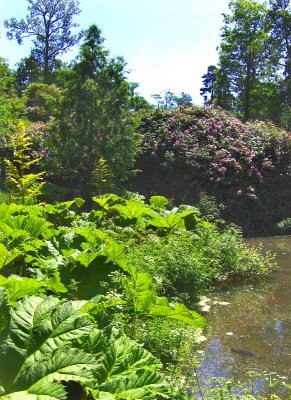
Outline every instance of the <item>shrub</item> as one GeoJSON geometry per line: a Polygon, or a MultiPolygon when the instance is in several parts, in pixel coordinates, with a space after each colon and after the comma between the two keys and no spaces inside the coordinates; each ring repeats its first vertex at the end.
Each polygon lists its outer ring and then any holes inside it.
{"type": "Polygon", "coordinates": [[[270,123],[260,122],[255,122],[244,124],[238,119],[219,109],[213,108],[191,107],[187,106],[168,111],[160,109],[148,112],[142,119],[139,129],[143,136],[143,160],[146,164],[146,158],[153,160],[162,166],[174,170],[181,169],[191,175],[192,182],[199,181],[205,181],[209,184],[231,188],[233,194],[239,196],[244,194],[250,197],[255,197],[255,186],[262,182],[267,175],[274,169],[281,173],[290,173],[290,134],[270,123]]]}

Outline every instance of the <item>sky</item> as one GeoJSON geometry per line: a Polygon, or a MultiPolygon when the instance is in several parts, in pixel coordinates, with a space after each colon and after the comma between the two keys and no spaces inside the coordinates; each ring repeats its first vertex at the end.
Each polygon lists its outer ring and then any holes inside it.
{"type": "MultiPolygon", "coordinates": [[[[85,29],[94,23],[100,28],[105,39],[105,48],[109,50],[111,56],[122,56],[127,63],[128,79],[139,84],[137,91],[149,101],[153,101],[150,95],[168,90],[178,94],[183,91],[191,95],[195,104],[199,104],[203,101],[199,91],[202,85],[201,77],[206,72],[209,65],[217,63],[218,59],[217,47],[220,42],[220,30],[223,24],[222,13],[228,13],[228,4],[230,0],[79,0],[81,14],[75,17],[75,22],[81,26],[77,29],[85,29]]],[[[21,47],[14,41],[8,41],[3,23],[5,19],[14,18],[19,19],[26,16],[28,4],[26,0],[0,0],[0,56],[7,59],[11,68],[23,57],[28,56],[30,51],[30,44],[27,40],[21,47]]],[[[65,56],[66,61],[73,59],[79,51],[76,47],[65,56]]]]}

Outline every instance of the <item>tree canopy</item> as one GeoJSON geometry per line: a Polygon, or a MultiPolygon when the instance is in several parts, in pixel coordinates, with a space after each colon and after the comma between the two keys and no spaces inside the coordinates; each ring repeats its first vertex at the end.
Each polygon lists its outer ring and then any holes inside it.
{"type": "Polygon", "coordinates": [[[217,66],[209,66],[206,74],[202,76],[204,86],[200,89],[205,102],[213,103],[227,110],[234,112],[246,121],[251,119],[270,120],[287,128],[291,127],[290,105],[291,91],[290,80],[291,72],[290,68],[291,50],[291,4],[289,0],[270,0],[264,4],[258,1],[244,0],[232,0],[229,5],[229,13],[224,15],[224,24],[222,28],[221,39],[219,50],[219,62],[217,66]]]}
{"type": "Polygon", "coordinates": [[[78,26],[73,22],[73,18],[80,13],[77,0],[28,0],[28,13],[25,19],[17,20],[15,17],[5,21],[4,25],[7,29],[7,37],[10,39],[16,39],[20,45],[25,38],[32,37],[34,46],[32,51],[32,55],[39,65],[43,70],[43,78],[45,83],[49,83],[50,74],[55,68],[57,57],[65,53],[71,47],[78,42],[80,38],[80,34],[72,34],[71,29],[78,26]]]}

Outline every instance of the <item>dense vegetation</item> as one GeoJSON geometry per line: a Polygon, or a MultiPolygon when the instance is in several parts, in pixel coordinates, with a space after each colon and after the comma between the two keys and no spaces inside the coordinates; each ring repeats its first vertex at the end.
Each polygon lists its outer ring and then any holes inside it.
{"type": "MultiPolygon", "coordinates": [[[[282,128],[290,128],[289,101],[290,72],[286,58],[284,73],[275,85],[256,66],[261,61],[256,59],[251,81],[233,74],[240,62],[243,73],[245,60],[234,47],[246,39],[244,35],[236,37],[229,27],[248,16],[250,25],[268,16],[268,31],[262,28],[254,40],[259,50],[271,34],[277,51],[273,60],[283,60],[287,49],[276,45],[282,37],[289,39],[287,25],[290,15],[290,2],[269,1],[272,10],[247,0],[231,1],[232,17],[226,17],[219,68],[210,68],[204,93],[211,93],[211,103],[222,105],[233,114],[216,106],[194,107],[187,92],[177,96],[169,91],[154,96],[158,104],[153,106],[136,93],[137,84],[127,81],[125,61],[121,57],[111,58],[98,27],[94,25],[79,33],[72,34],[73,20],[80,11],[76,0],[27,0],[29,5],[26,19],[5,21],[8,37],[21,43],[28,36],[33,38],[32,52],[11,71],[5,58],[0,61],[0,225],[0,399],[7,400],[177,399],[194,398],[187,391],[185,372],[198,363],[192,353],[201,339],[205,320],[199,313],[198,300],[214,286],[225,280],[260,279],[274,266],[272,256],[247,247],[243,242],[241,230],[233,222],[241,226],[245,234],[263,234],[290,228],[290,133],[282,128]],[[71,63],[63,63],[59,57],[76,43],[80,43],[79,54],[71,63]],[[278,106],[274,111],[254,105],[271,97],[278,106]]],[[[214,389],[208,399],[230,399],[234,397],[227,384],[222,388],[214,389]]],[[[199,382],[191,383],[199,399],[199,382]]],[[[280,73],[269,67],[270,77],[280,73]]],[[[257,57],[264,56],[255,48],[257,57]]]]}
{"type": "MultiPolygon", "coordinates": [[[[84,399],[99,398],[154,399],[158,395],[174,398],[179,395],[167,377],[163,379],[160,362],[145,349],[151,350],[168,368],[175,363],[175,354],[179,351],[179,357],[183,354],[182,347],[189,337],[194,345],[204,324],[203,318],[180,303],[180,299],[189,301],[206,292],[214,282],[230,276],[260,276],[271,266],[271,259],[263,258],[258,251],[247,249],[242,243],[240,233],[234,228],[221,229],[214,223],[200,217],[197,208],[187,206],[166,210],[167,199],[157,196],[151,198],[151,204],[147,205],[140,199],[110,195],[92,198],[97,207],[89,212],[77,212],[84,202],[80,197],[65,203],[37,205],[0,204],[0,226],[1,345],[0,382],[3,399],[32,399],[36,396],[49,396],[54,399],[74,398],[74,390],[84,399]],[[164,337],[159,338],[158,330],[164,337]]],[[[180,379],[177,370],[174,378],[180,379]]]]}
{"type": "Polygon", "coordinates": [[[287,129],[291,128],[291,66],[290,62],[291,36],[291,0],[269,0],[264,2],[249,0],[234,0],[229,3],[230,14],[224,14],[224,24],[222,28],[221,39],[219,50],[219,62],[217,66],[209,66],[207,72],[203,77],[203,86],[201,93],[208,104],[213,103],[235,113],[245,121],[254,119],[269,120],[287,129]]]}
{"type": "MultiPolygon", "coordinates": [[[[143,113],[138,130],[143,137],[142,152],[137,165],[144,172],[133,181],[133,187],[144,194],[162,193],[177,202],[198,203],[202,192],[214,196],[218,202],[224,205],[223,217],[229,221],[235,222],[243,228],[245,234],[252,235],[276,232],[276,223],[290,215],[291,194],[290,189],[290,164],[291,150],[290,133],[267,122],[256,121],[243,123],[232,115],[220,109],[188,106],[169,110],[157,109],[143,113]]],[[[204,206],[210,214],[210,204],[204,206]]]]}

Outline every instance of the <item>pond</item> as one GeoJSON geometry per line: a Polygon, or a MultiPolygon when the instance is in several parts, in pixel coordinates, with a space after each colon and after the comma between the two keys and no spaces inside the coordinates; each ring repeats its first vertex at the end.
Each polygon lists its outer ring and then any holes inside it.
{"type": "MultiPolygon", "coordinates": [[[[212,377],[234,378],[244,382],[249,380],[247,372],[251,370],[257,371],[260,376],[266,371],[276,372],[286,382],[291,383],[291,236],[251,239],[246,241],[252,246],[259,246],[261,242],[264,250],[270,250],[277,254],[276,259],[279,268],[271,273],[269,277],[258,285],[242,284],[237,284],[230,287],[214,291],[204,305],[210,306],[209,311],[205,313],[208,322],[208,326],[205,333],[206,338],[204,359],[197,373],[203,382],[208,381],[212,377]]],[[[257,378],[255,382],[259,391],[263,386],[263,378],[257,378]]]]}

